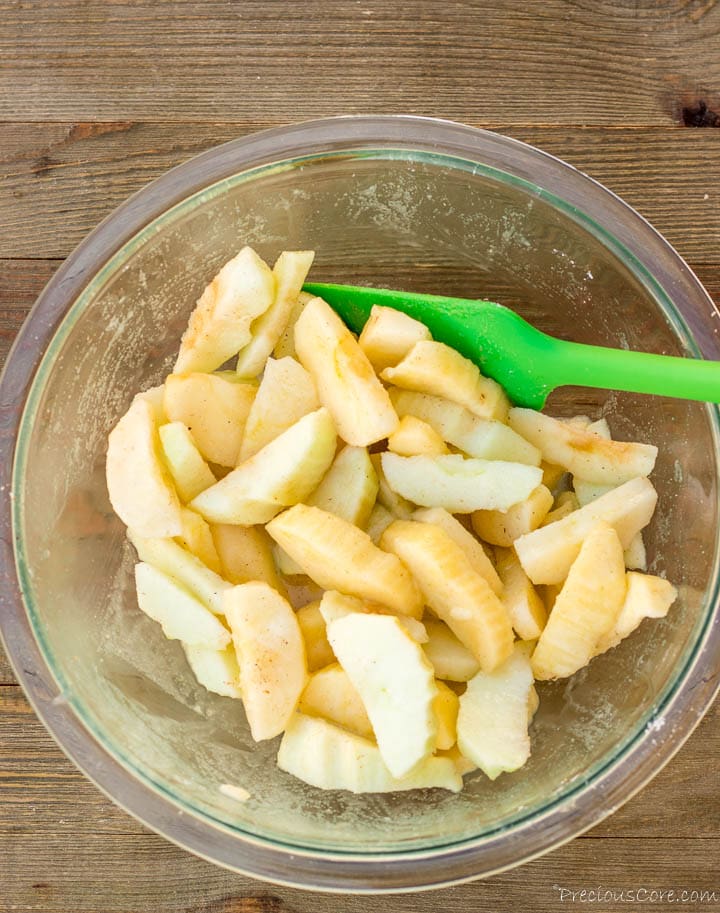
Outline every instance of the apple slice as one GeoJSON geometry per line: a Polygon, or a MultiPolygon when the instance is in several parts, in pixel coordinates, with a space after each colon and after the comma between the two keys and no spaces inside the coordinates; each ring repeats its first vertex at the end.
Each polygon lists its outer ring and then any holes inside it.
{"type": "Polygon", "coordinates": [[[242,696],[239,682],[240,672],[235,651],[231,644],[222,650],[217,650],[195,645],[183,644],[187,660],[198,682],[210,692],[240,700],[242,696]]]}
{"type": "Polygon", "coordinates": [[[428,636],[425,626],[417,619],[376,603],[369,603],[352,596],[348,596],[333,590],[329,590],[324,593],[320,602],[319,609],[326,625],[355,612],[370,614],[390,615],[396,617],[408,634],[418,643],[423,644],[428,641],[428,636]]]}
{"type": "Polygon", "coordinates": [[[320,610],[320,601],[316,600],[302,607],[295,613],[304,639],[308,668],[311,673],[335,663],[336,659],[326,635],[326,621],[320,610]]]}
{"type": "Polygon", "coordinates": [[[313,581],[324,589],[338,591],[384,605],[401,613],[419,617],[423,608],[421,595],[410,573],[398,558],[375,546],[368,535],[353,525],[328,512],[310,506],[299,504],[280,515],[268,524],[267,531],[313,581]]]}
{"type": "Polygon", "coordinates": [[[374,732],[362,700],[343,668],[337,663],[333,663],[312,675],[300,699],[298,710],[304,714],[325,719],[370,740],[374,740],[374,732]]]}
{"type": "Polygon", "coordinates": [[[448,750],[456,743],[457,735],[457,719],[459,707],[458,695],[442,681],[436,681],[438,692],[434,704],[434,709],[437,717],[438,725],[436,743],[437,750],[448,750]]]}
{"type": "Polygon", "coordinates": [[[620,613],[626,594],[625,570],[622,547],[616,531],[607,523],[600,521],[591,529],[570,569],[568,576],[556,600],[532,657],[532,666],[535,678],[543,680],[569,677],[589,662],[595,653],[596,645],[611,631],[620,613]]]}
{"type": "Polygon", "coordinates": [[[330,512],[359,527],[364,528],[368,520],[378,493],[378,478],[367,449],[346,445],[337,455],[330,468],[316,489],[307,500],[308,504],[330,512]]]}
{"type": "Polygon", "coordinates": [[[411,773],[400,779],[393,777],[384,763],[378,746],[369,740],[340,728],[323,719],[296,713],[285,731],[276,760],[280,769],[315,787],[328,790],[344,790],[356,793],[376,793],[395,792],[416,789],[443,788],[458,793],[462,788],[462,779],[452,759],[432,756],[420,762],[411,773]]]}
{"type": "Polygon", "coordinates": [[[504,592],[501,598],[510,618],[514,630],[522,640],[533,640],[539,637],[547,621],[547,610],[542,599],[525,573],[513,549],[497,548],[496,552],[498,573],[504,585],[504,592]]]}
{"type": "Polygon", "coordinates": [[[384,369],[395,365],[405,357],[417,342],[431,340],[430,331],[424,324],[397,310],[382,306],[374,306],[358,340],[360,346],[374,368],[378,373],[384,369]]]}
{"type": "Polygon", "coordinates": [[[275,295],[272,303],[252,324],[251,329],[252,337],[246,346],[239,351],[236,370],[240,377],[254,377],[262,371],[288,322],[314,258],[314,251],[283,251],[272,268],[275,279],[275,295]]]}
{"type": "Polygon", "coordinates": [[[463,551],[475,571],[485,578],[495,594],[501,596],[503,589],[503,584],[493,564],[482,545],[456,518],[442,508],[417,509],[412,515],[412,519],[421,522],[432,524],[442,529],[463,551]]]}
{"type": "Polygon", "coordinates": [[[479,671],[480,666],[477,660],[469,650],[460,642],[447,625],[442,622],[426,617],[423,623],[427,632],[428,642],[422,645],[426,655],[432,664],[437,678],[457,682],[467,682],[479,671]]]}
{"type": "Polygon", "coordinates": [[[137,551],[141,561],[151,565],[176,581],[215,614],[222,614],[223,610],[221,600],[222,594],[232,586],[208,567],[198,558],[187,551],[171,538],[142,538],[133,529],[128,529],[128,537],[137,551]]]}
{"type": "Polygon", "coordinates": [[[294,339],[295,325],[306,304],[313,299],[313,296],[305,292],[301,292],[292,307],[288,321],[280,336],[272,355],[277,359],[288,357],[297,358],[294,339]]]}
{"type": "Polygon", "coordinates": [[[216,374],[193,373],[184,375],[176,374],[170,375],[165,382],[165,409],[170,420],[181,422],[189,429],[200,453],[207,460],[221,466],[231,467],[236,465],[245,426],[257,389],[254,385],[238,382],[232,374],[216,374]]]}
{"type": "Polygon", "coordinates": [[[294,711],[307,682],[308,676],[303,637],[295,614],[289,603],[265,582],[248,582],[234,587],[223,595],[223,605],[226,617],[231,629],[240,669],[240,686],[244,705],[253,739],[259,741],[273,738],[284,730],[294,711]]]}
{"type": "Polygon", "coordinates": [[[390,390],[391,400],[400,418],[411,416],[428,423],[440,437],[472,457],[491,460],[502,460],[539,466],[541,458],[540,450],[531,444],[501,421],[479,417],[460,404],[441,397],[395,388],[390,390]]]}
{"type": "Polygon", "coordinates": [[[438,692],[431,665],[418,644],[410,637],[397,618],[370,614],[352,613],[327,625],[327,636],[335,654],[361,698],[372,725],[383,760],[394,777],[406,776],[421,761],[430,755],[435,747],[438,723],[434,707],[438,692]]]}
{"type": "Polygon", "coordinates": [[[546,517],[553,506],[553,496],[549,489],[540,483],[529,495],[526,499],[513,505],[506,510],[480,510],[473,512],[471,519],[473,529],[482,540],[496,546],[510,547],[517,538],[538,528],[546,517]]]}
{"type": "Polygon", "coordinates": [[[170,537],[180,535],[182,530],[181,505],[168,471],[160,455],[160,443],[152,405],[141,397],[136,397],[128,410],[109,434],[106,467],[106,477],[110,501],[116,513],[125,524],[145,536],[170,537]]]}
{"type": "Polygon", "coordinates": [[[264,373],[246,421],[239,457],[241,462],[247,460],[305,415],[317,410],[320,404],[312,378],[298,362],[288,357],[277,360],[268,358],[264,373]]]}
{"type": "Polygon", "coordinates": [[[449,453],[449,449],[439,434],[427,423],[411,415],[405,415],[401,419],[396,431],[388,438],[388,449],[401,456],[430,455],[439,455],[449,453]]]}
{"type": "Polygon", "coordinates": [[[217,574],[222,574],[221,565],[210,527],[200,515],[188,508],[182,508],[182,533],[177,539],[179,545],[198,558],[208,567],[217,574]]]}
{"type": "Polygon", "coordinates": [[[393,490],[387,479],[383,468],[382,459],[383,454],[373,452],[370,456],[378,481],[377,503],[388,511],[396,519],[410,519],[414,509],[411,503],[393,490]]]}
{"type": "Polygon", "coordinates": [[[483,376],[475,364],[450,347],[440,342],[424,340],[416,343],[398,365],[384,369],[380,375],[383,380],[397,387],[444,398],[460,404],[479,417],[506,421],[510,405],[507,397],[501,386],[489,378],[483,376]]]}
{"type": "Polygon", "coordinates": [[[650,522],[657,502],[657,493],[651,483],[645,478],[636,478],[616,488],[562,519],[518,538],[514,543],[515,550],[526,573],[534,584],[551,584],[562,583],[579,552],[582,544],[592,528],[601,520],[610,523],[619,535],[623,548],[627,548],[634,536],[650,522]]]}
{"type": "Polygon", "coordinates": [[[530,694],[533,687],[533,676],[526,650],[516,648],[500,667],[490,673],[480,672],[470,681],[464,694],[460,696],[457,723],[457,741],[460,752],[479,767],[492,781],[502,773],[516,770],[524,765],[530,754],[530,740],[528,732],[530,694]]]}
{"type": "Polygon", "coordinates": [[[160,624],[167,639],[178,639],[187,644],[201,646],[220,651],[230,642],[230,634],[220,621],[197,599],[187,590],[170,577],[148,564],[141,562],[135,566],[135,577],[138,605],[143,612],[160,624]]]}
{"type": "Polygon", "coordinates": [[[220,560],[222,577],[232,584],[239,584],[251,581],[264,581],[284,595],[283,586],[279,578],[272,556],[272,543],[269,536],[262,527],[256,526],[244,527],[226,524],[217,524],[210,527],[214,543],[220,560]]]}
{"type": "Polygon", "coordinates": [[[265,262],[249,247],[244,247],[235,257],[226,263],[204,291],[189,319],[188,327],[183,335],[174,371],[178,373],[213,371],[238,352],[251,340],[251,323],[271,306],[275,295],[275,277],[265,262]]]}
{"type": "Polygon", "coordinates": [[[397,428],[398,420],[387,392],[378,379],[367,357],[343,322],[321,298],[315,298],[305,306],[295,325],[295,345],[300,361],[313,377],[321,401],[332,415],[341,438],[353,446],[366,446],[387,437],[397,428]]]}
{"type": "Polygon", "coordinates": [[[159,434],[164,458],[178,493],[183,502],[187,503],[201,492],[215,483],[216,479],[212,471],[201,455],[189,430],[182,422],[170,422],[159,427],[159,434]]]}
{"type": "Polygon", "coordinates": [[[661,618],[666,616],[671,606],[677,597],[677,590],[671,583],[663,578],[631,571],[626,574],[626,595],[620,612],[609,632],[600,638],[595,648],[596,655],[614,647],[635,630],[645,618],[661,618]]]}
{"type": "Polygon", "coordinates": [[[429,524],[410,521],[396,521],[383,533],[380,546],[397,555],[410,570],[420,588],[426,604],[443,620],[480,663],[481,667],[489,671],[503,662],[512,649],[513,633],[506,610],[485,579],[474,570],[464,551],[440,528],[429,524]]]}
{"type": "Polygon", "coordinates": [[[575,476],[594,483],[619,485],[637,477],[647,476],[653,469],[657,455],[657,446],[609,440],[588,429],[556,419],[530,409],[514,408],[510,412],[508,421],[512,428],[540,449],[544,460],[564,467],[575,476]]]}
{"type": "Polygon", "coordinates": [[[202,493],[191,502],[190,506],[211,522],[250,525],[268,522],[285,507],[303,501],[317,486],[333,460],[336,444],[335,426],[326,409],[322,408],[305,416],[213,486],[202,493]]]}
{"type": "Polygon", "coordinates": [[[413,503],[426,507],[442,507],[451,513],[470,513],[477,510],[506,510],[515,504],[526,499],[541,482],[542,473],[539,468],[517,463],[468,459],[460,455],[402,457],[390,452],[383,452],[381,456],[383,472],[392,490],[413,503]]]}

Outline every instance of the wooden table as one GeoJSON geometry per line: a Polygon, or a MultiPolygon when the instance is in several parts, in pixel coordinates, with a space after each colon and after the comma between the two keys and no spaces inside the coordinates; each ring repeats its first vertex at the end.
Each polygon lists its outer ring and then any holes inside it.
{"type": "MultiPolygon", "coordinates": [[[[345,113],[415,113],[445,117],[510,134],[566,159],[619,193],[668,237],[718,301],[720,297],[720,129],[720,59],[720,5],[714,0],[484,0],[480,2],[364,0],[285,2],[136,2],[132,0],[0,0],[0,354],[4,356],[31,303],[62,260],[93,226],[133,191],[174,165],[217,143],[267,127],[315,117],[345,113]]],[[[639,795],[595,830],[543,859],[492,879],[432,894],[374,898],[331,897],[263,885],[204,863],[149,832],[99,794],[63,756],[34,716],[6,661],[0,659],[0,910],[57,913],[209,913],[371,911],[488,911],[582,909],[588,904],[561,894],[559,889],[715,889],[717,900],[692,909],[720,909],[720,709],[716,704],[675,760],[639,795]]],[[[628,903],[601,909],[685,909],[684,904],[628,903]]]]}

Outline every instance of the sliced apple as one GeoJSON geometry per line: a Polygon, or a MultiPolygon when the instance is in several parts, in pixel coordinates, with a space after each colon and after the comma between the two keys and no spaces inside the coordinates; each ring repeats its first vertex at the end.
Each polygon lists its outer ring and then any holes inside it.
{"type": "Polygon", "coordinates": [[[366,446],[387,437],[397,428],[398,419],[387,392],[378,379],[367,357],[343,322],[321,298],[315,298],[305,306],[295,325],[295,345],[300,361],[313,377],[321,401],[332,415],[341,438],[353,446],[366,446]]]}
{"type": "Polygon", "coordinates": [[[496,552],[497,560],[497,569],[504,586],[504,591],[501,597],[515,631],[522,640],[533,640],[539,637],[547,621],[547,610],[543,600],[525,573],[513,549],[504,549],[498,548],[496,552]]]}
{"type": "Polygon", "coordinates": [[[160,455],[160,443],[153,406],[141,397],[136,397],[128,410],[109,434],[106,467],[106,478],[110,500],[114,510],[125,524],[146,536],[172,537],[182,532],[181,505],[170,475],[160,455]]]}
{"type": "Polygon", "coordinates": [[[210,527],[213,539],[221,563],[221,575],[232,584],[239,584],[251,581],[264,581],[284,595],[283,588],[277,573],[272,554],[272,541],[263,528],[258,526],[244,527],[226,524],[215,524],[210,527]]]}
{"type": "Polygon", "coordinates": [[[540,449],[544,460],[564,467],[575,476],[594,483],[619,485],[639,476],[647,476],[653,469],[657,455],[657,447],[652,445],[609,440],[594,432],[553,418],[530,409],[515,408],[510,411],[508,421],[512,428],[540,449]]]}
{"type": "Polygon", "coordinates": [[[170,422],[159,427],[159,434],[164,458],[178,493],[183,502],[187,503],[201,492],[215,483],[216,479],[212,471],[200,453],[189,429],[181,422],[170,422]]]}
{"type": "Polygon", "coordinates": [[[442,507],[451,513],[470,513],[477,510],[506,510],[514,504],[526,499],[541,482],[542,473],[539,468],[517,463],[468,459],[460,455],[402,457],[390,452],[381,453],[383,472],[392,490],[413,503],[426,507],[442,507]]]}
{"type": "Polygon", "coordinates": [[[458,695],[442,681],[437,681],[436,684],[438,693],[434,703],[434,708],[438,722],[436,745],[437,750],[448,750],[456,743],[457,735],[457,719],[459,707],[458,695]]]}
{"type": "Polygon", "coordinates": [[[444,788],[456,793],[462,789],[462,779],[452,759],[432,756],[419,763],[411,773],[400,779],[393,777],[383,761],[378,746],[369,740],[340,728],[323,719],[296,713],[285,731],[278,754],[277,762],[280,769],[315,787],[330,790],[344,790],[356,793],[384,793],[415,789],[444,788]]]}
{"type": "Polygon", "coordinates": [[[182,515],[182,522],[183,526],[181,535],[177,538],[178,544],[201,560],[204,564],[217,574],[222,574],[221,563],[215,545],[210,527],[200,515],[187,508],[183,508],[182,515]]]}
{"type": "Polygon", "coordinates": [[[344,670],[338,663],[332,663],[311,676],[305,689],[302,694],[298,707],[299,712],[310,716],[323,718],[365,738],[374,740],[374,732],[361,697],[344,670]]]}
{"type": "Polygon", "coordinates": [[[307,500],[308,504],[330,512],[355,525],[364,528],[368,520],[378,493],[378,478],[367,449],[346,445],[336,456],[330,468],[318,486],[307,500]]]}
{"type": "Polygon", "coordinates": [[[176,581],[215,614],[222,614],[222,594],[232,586],[208,567],[199,558],[191,554],[171,538],[144,538],[138,535],[136,531],[128,528],[128,536],[136,550],[141,561],[151,565],[176,581]]]}
{"type": "Polygon", "coordinates": [[[240,351],[251,340],[251,323],[271,306],[275,295],[275,277],[265,262],[249,247],[244,247],[235,257],[226,263],[205,290],[190,317],[187,329],[183,335],[175,368],[175,373],[211,372],[240,351]]]}
{"type": "Polygon", "coordinates": [[[466,407],[470,412],[483,418],[506,420],[510,404],[502,388],[494,381],[483,376],[475,364],[450,347],[440,342],[424,340],[416,343],[407,355],[396,366],[384,369],[380,375],[383,380],[397,387],[444,398],[466,407]]]}
{"type": "Polygon", "coordinates": [[[358,340],[360,346],[374,368],[378,373],[384,369],[395,365],[405,357],[417,342],[431,340],[430,331],[424,324],[397,310],[382,306],[374,306],[358,340]]]}
{"type": "Polygon", "coordinates": [[[240,669],[240,685],[243,703],[253,739],[259,741],[273,738],[285,729],[307,683],[308,676],[303,637],[295,614],[289,603],[272,588],[264,582],[248,582],[234,587],[223,595],[223,605],[226,617],[231,629],[240,669]]]}
{"type": "Polygon", "coordinates": [[[549,584],[562,583],[579,552],[582,544],[592,528],[601,520],[608,522],[617,532],[624,548],[628,546],[636,534],[650,522],[657,502],[657,494],[651,483],[645,478],[636,478],[616,488],[594,501],[556,522],[527,534],[515,540],[514,546],[524,570],[534,584],[549,584]]]}
{"type": "Polygon", "coordinates": [[[308,666],[311,673],[330,665],[337,660],[327,639],[325,618],[320,610],[320,601],[316,600],[298,609],[296,616],[304,639],[308,666]]]}
{"type": "Polygon", "coordinates": [[[596,646],[612,629],[620,613],[626,594],[626,584],[623,551],[618,535],[608,523],[600,521],[589,532],[557,598],[532,656],[532,666],[535,677],[542,680],[568,677],[587,664],[594,655],[596,646]]]}
{"type": "Polygon", "coordinates": [[[279,256],[272,270],[275,280],[275,293],[273,302],[251,325],[252,336],[247,345],[239,351],[236,370],[240,377],[254,377],[262,371],[288,322],[314,258],[314,251],[284,251],[279,256]]]}
{"type": "Polygon", "coordinates": [[[257,389],[254,385],[241,383],[228,379],[227,374],[172,374],[165,381],[165,409],[171,422],[182,422],[190,431],[200,453],[207,460],[220,466],[233,467],[237,462],[245,426],[257,389]]]}
{"type": "Polygon", "coordinates": [[[432,524],[442,529],[463,551],[475,571],[484,577],[496,595],[501,595],[503,588],[502,582],[492,562],[486,553],[481,543],[452,515],[442,508],[417,509],[412,515],[412,519],[421,522],[432,524]]]}
{"type": "Polygon", "coordinates": [[[427,617],[423,621],[429,639],[423,646],[426,655],[433,666],[436,678],[456,682],[465,682],[469,680],[478,672],[480,667],[479,663],[472,653],[460,642],[447,625],[437,620],[427,617]]]}
{"type": "Polygon", "coordinates": [[[421,595],[408,570],[395,555],[391,555],[374,545],[368,535],[351,524],[330,513],[314,507],[299,504],[280,515],[268,524],[267,531],[275,540],[303,569],[308,576],[324,589],[335,590],[379,603],[404,614],[420,617],[423,607],[421,595]]]}
{"type": "Polygon", "coordinates": [[[449,450],[442,438],[429,424],[411,415],[405,415],[400,420],[398,427],[388,439],[388,449],[397,454],[403,456],[448,454],[449,450]]]}
{"type": "Polygon", "coordinates": [[[135,577],[138,605],[143,612],[160,624],[167,639],[179,639],[185,644],[201,646],[216,650],[222,650],[230,642],[230,634],[221,622],[197,599],[175,580],[149,564],[140,561],[135,567],[135,577]]]}
{"type": "Polygon", "coordinates": [[[642,533],[638,532],[633,538],[625,550],[624,555],[625,565],[628,570],[647,571],[647,557],[645,545],[642,533]]]}
{"type": "Polygon", "coordinates": [[[394,777],[406,776],[420,762],[431,754],[435,747],[438,723],[434,705],[438,692],[431,665],[418,644],[410,637],[397,618],[371,614],[352,613],[327,625],[327,636],[335,654],[361,698],[372,725],[383,760],[394,777]]]}
{"type": "Polygon", "coordinates": [[[530,754],[530,740],[528,732],[530,695],[533,687],[533,675],[526,651],[516,648],[500,667],[490,673],[480,672],[470,681],[464,694],[460,696],[457,723],[457,741],[460,752],[474,763],[493,781],[502,773],[515,771],[524,765],[530,754]]]}
{"type": "Polygon", "coordinates": [[[377,502],[388,511],[396,519],[410,519],[415,508],[411,503],[396,492],[390,485],[384,472],[381,453],[372,453],[370,458],[376,473],[378,484],[377,502]]]}
{"type": "Polygon", "coordinates": [[[305,416],[213,486],[202,493],[189,504],[211,522],[250,525],[267,522],[285,507],[303,501],[317,486],[333,460],[336,444],[335,426],[326,409],[322,408],[305,416]]]}
{"type": "Polygon", "coordinates": [[[243,462],[251,457],[304,416],[318,409],[320,404],[312,378],[298,362],[289,357],[277,360],[268,358],[264,373],[248,415],[239,452],[239,460],[243,462]]]}
{"type": "Polygon", "coordinates": [[[429,424],[443,440],[448,442],[472,457],[491,460],[502,460],[539,466],[541,458],[540,450],[531,444],[501,421],[480,417],[458,403],[441,397],[395,388],[390,391],[391,400],[400,418],[412,416],[429,424]]]}
{"type": "Polygon", "coordinates": [[[428,641],[428,635],[424,624],[415,618],[376,603],[369,603],[355,597],[346,595],[333,590],[328,590],[323,595],[319,606],[319,610],[325,622],[326,626],[337,620],[355,612],[386,615],[390,615],[396,617],[408,634],[418,643],[423,644],[428,641]]]}
{"type": "Polygon", "coordinates": [[[294,339],[295,325],[306,304],[313,299],[313,296],[305,292],[301,292],[292,307],[288,321],[280,336],[272,355],[277,359],[288,357],[297,358],[294,339]]]}
{"type": "Polygon", "coordinates": [[[235,651],[231,644],[222,650],[217,650],[195,645],[183,644],[186,657],[195,677],[199,683],[209,691],[220,695],[238,699],[242,697],[239,680],[240,672],[235,651]]]}
{"type": "Polygon", "coordinates": [[[677,597],[677,590],[670,582],[660,577],[630,571],[626,575],[627,586],[625,598],[618,616],[609,632],[599,639],[595,647],[595,655],[600,654],[613,647],[635,630],[645,618],[662,618],[666,616],[671,606],[677,597]]]}
{"type": "Polygon", "coordinates": [[[373,543],[377,545],[384,531],[396,518],[395,516],[380,503],[376,503],[371,512],[365,528],[373,543]]]}
{"type": "Polygon", "coordinates": [[[411,521],[396,521],[383,533],[380,546],[397,555],[410,570],[418,584],[426,603],[480,662],[482,669],[492,670],[506,659],[512,648],[513,637],[512,628],[506,610],[485,579],[475,571],[463,550],[440,528],[430,524],[411,521]]]}
{"type": "Polygon", "coordinates": [[[540,483],[525,499],[513,505],[506,510],[480,510],[473,512],[471,519],[473,528],[478,536],[484,541],[496,546],[510,547],[517,538],[538,528],[546,517],[553,505],[553,496],[549,489],[540,483]]]}

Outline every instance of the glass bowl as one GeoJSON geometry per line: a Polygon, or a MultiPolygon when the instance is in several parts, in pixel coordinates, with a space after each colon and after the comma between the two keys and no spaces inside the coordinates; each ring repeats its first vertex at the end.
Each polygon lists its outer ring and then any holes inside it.
{"type": "Polygon", "coordinates": [[[106,498],[104,463],[107,434],[137,390],[157,384],[170,369],[188,313],[217,268],[246,243],[270,260],[283,248],[315,248],[314,278],[498,300],[549,333],[584,342],[720,360],[716,309],[685,263],[643,219],[607,190],[559,160],[511,139],[443,121],[404,117],[361,117],[324,120],[265,132],[218,147],[161,177],[115,211],[70,255],[41,296],[14,345],[3,375],[0,421],[2,506],[2,629],[7,652],[36,711],[66,753],[110,797],[153,829],[207,859],[261,879],[315,889],[366,892],[410,890],[451,884],[513,867],[570,839],[608,815],[658,772],[692,731],[717,690],[720,647],[718,612],[718,411],[715,406],[602,391],[564,389],[549,404],[558,414],[606,415],[617,436],[658,443],[661,452],[653,479],[660,493],[659,510],[647,537],[651,571],[664,574],[679,587],[680,597],[666,620],[650,623],[568,681],[542,686],[530,761],[522,770],[490,782],[478,771],[458,796],[435,790],[372,797],[307,788],[275,767],[276,743],[252,744],[239,703],[207,693],[195,683],[180,648],[136,608],[131,573],[133,555],[106,498]]]}

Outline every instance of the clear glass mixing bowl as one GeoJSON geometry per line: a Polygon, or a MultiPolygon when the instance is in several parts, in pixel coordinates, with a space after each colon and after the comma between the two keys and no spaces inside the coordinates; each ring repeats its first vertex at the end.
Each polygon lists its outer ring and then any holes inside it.
{"type": "Polygon", "coordinates": [[[362,797],[310,789],[274,767],[275,744],[252,744],[238,703],[207,693],[195,683],[180,648],[137,610],[131,576],[133,556],[108,502],[103,471],[107,434],[138,389],[157,384],[169,370],[189,311],[217,267],[247,243],[271,260],[282,248],[315,248],[314,278],[494,299],[512,307],[544,331],[580,341],[720,360],[714,306],[684,262],[646,222],[608,191],[560,161],[510,139],[439,120],[393,117],[331,119],[263,133],[219,147],[160,178],[117,210],[69,258],[41,296],[13,349],[2,380],[0,426],[2,500],[2,629],[9,656],[40,717],[70,757],[114,800],[164,836],[215,862],[263,879],[318,889],[352,891],[408,890],[452,883],[514,866],[567,840],[608,815],[660,769],[695,726],[717,687],[720,647],[718,615],[718,410],[715,406],[599,391],[565,390],[551,403],[559,412],[606,415],[618,436],[656,442],[661,451],[654,479],[660,493],[660,509],[647,538],[652,569],[678,584],[681,598],[665,621],[651,623],[569,681],[542,687],[530,762],[520,771],[491,782],[478,772],[460,795],[434,792],[362,797]],[[244,803],[230,796],[222,784],[240,786],[251,795],[244,803]]]}

